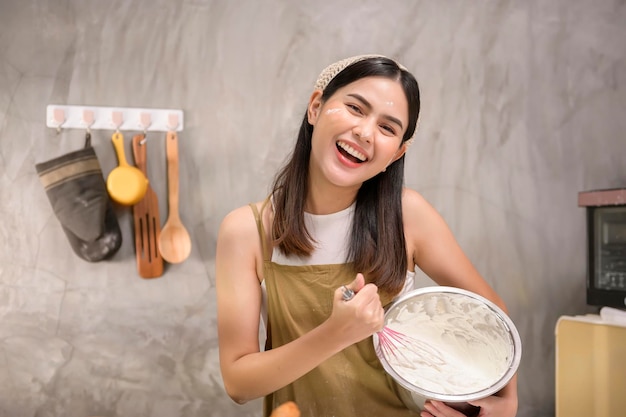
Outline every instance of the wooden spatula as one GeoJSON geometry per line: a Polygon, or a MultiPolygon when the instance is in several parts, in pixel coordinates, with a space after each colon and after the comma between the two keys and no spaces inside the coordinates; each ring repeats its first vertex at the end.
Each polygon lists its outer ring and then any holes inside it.
{"type": "MultiPolygon", "coordinates": [[[[138,272],[141,277],[146,278],[153,278],[160,277],[163,273],[163,260],[158,249],[158,242],[161,230],[157,195],[149,184],[148,186],[145,195],[138,203],[133,206],[133,212],[135,243],[138,272]]],[[[136,165],[143,173],[147,177],[146,165],[147,163],[147,143],[143,134],[139,134],[134,136],[132,141],[133,153],[136,165]]]]}

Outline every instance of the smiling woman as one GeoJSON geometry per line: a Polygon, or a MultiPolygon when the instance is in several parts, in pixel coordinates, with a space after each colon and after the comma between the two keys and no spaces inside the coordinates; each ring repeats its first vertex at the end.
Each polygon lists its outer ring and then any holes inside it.
{"type": "MultiPolygon", "coordinates": [[[[223,220],[217,242],[216,267],[220,361],[225,388],[232,399],[240,403],[265,396],[265,417],[281,404],[293,401],[305,416],[334,416],[371,415],[397,417],[421,415],[407,407],[376,356],[372,336],[383,328],[385,306],[412,288],[417,265],[438,284],[459,287],[479,294],[505,309],[501,299],[477,272],[461,250],[442,218],[417,192],[403,188],[404,155],[415,133],[420,107],[418,84],[412,74],[392,59],[369,55],[349,58],[328,66],[320,75],[310,96],[291,158],[277,174],[269,198],[231,211],[223,220]],[[258,332],[261,317],[265,320],[267,335],[265,349],[259,347],[258,332]],[[343,300],[342,286],[356,293],[349,301],[343,300]]],[[[515,379],[494,396],[473,403],[490,415],[514,417],[518,405],[515,379]]],[[[426,403],[422,416],[458,417],[463,415],[441,402],[426,403]]]]}
{"type": "Polygon", "coordinates": [[[361,184],[365,180],[382,171],[392,162],[402,156],[406,148],[401,145],[404,132],[403,125],[407,125],[408,111],[405,96],[401,86],[395,80],[377,76],[364,78],[342,87],[329,99],[322,101],[322,92],[318,90],[312,96],[307,117],[309,123],[315,127],[312,137],[312,162],[320,161],[320,169],[327,169],[326,173],[329,180],[334,180],[332,172],[337,172],[337,185],[361,184]],[[325,157],[324,152],[326,146],[340,153],[338,160],[325,157]],[[358,172],[358,176],[353,175],[357,172],[351,170],[367,160],[369,169],[358,172]],[[338,164],[337,168],[333,168],[334,163],[338,164]]]}

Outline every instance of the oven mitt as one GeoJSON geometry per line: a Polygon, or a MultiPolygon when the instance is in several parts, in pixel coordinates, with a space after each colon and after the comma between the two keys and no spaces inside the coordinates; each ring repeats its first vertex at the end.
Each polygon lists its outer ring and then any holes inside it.
{"type": "Polygon", "coordinates": [[[90,262],[97,262],[108,258],[117,252],[121,245],[122,241],[121,231],[112,205],[108,195],[101,168],[91,142],[90,133],[87,134],[84,148],[61,156],[48,161],[36,164],[36,170],[43,185],[56,217],[60,222],[67,238],[74,252],[81,258],[90,262]]]}

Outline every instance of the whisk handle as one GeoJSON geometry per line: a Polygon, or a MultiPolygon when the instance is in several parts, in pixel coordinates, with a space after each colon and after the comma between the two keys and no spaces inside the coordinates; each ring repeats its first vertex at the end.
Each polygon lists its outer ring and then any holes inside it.
{"type": "Polygon", "coordinates": [[[355,293],[352,289],[349,288],[344,285],[343,287],[342,285],[342,296],[344,301],[348,301],[354,297],[355,293]]]}

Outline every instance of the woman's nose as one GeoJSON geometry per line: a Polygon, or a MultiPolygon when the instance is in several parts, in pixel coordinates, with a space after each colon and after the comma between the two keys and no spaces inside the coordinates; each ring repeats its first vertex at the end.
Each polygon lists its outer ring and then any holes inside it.
{"type": "Polygon", "coordinates": [[[363,141],[370,142],[372,138],[373,132],[373,122],[367,118],[363,118],[365,119],[361,119],[353,129],[353,134],[358,138],[363,141]]]}

